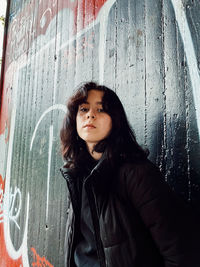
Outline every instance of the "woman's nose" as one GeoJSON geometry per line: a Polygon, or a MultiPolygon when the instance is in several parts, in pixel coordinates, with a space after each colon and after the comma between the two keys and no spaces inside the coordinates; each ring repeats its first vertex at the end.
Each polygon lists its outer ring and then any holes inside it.
{"type": "Polygon", "coordinates": [[[95,116],[96,115],[92,115],[88,114],[87,118],[93,118],[94,120],[95,116]]]}
{"type": "Polygon", "coordinates": [[[94,120],[95,116],[95,112],[91,110],[90,110],[87,115],[87,118],[93,118],[94,120]]]}

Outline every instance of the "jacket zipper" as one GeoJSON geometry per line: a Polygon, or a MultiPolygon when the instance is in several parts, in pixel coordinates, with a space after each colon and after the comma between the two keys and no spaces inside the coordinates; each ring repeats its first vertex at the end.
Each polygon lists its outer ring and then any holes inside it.
{"type": "MultiPolygon", "coordinates": [[[[87,194],[95,201],[90,201],[88,196],[90,210],[91,208],[91,214],[93,222],[94,228],[95,238],[96,240],[97,252],[101,267],[106,267],[104,252],[103,250],[102,243],[99,232],[99,212],[96,199],[94,189],[92,185],[92,190],[89,189],[88,192],[86,189],[87,194]]],[[[73,217],[73,218],[72,237],[72,241],[70,245],[70,249],[69,254],[67,261],[68,265],[67,267],[70,267],[71,265],[71,257],[74,239],[74,235],[75,229],[74,231],[75,225],[75,213],[73,217]]],[[[62,170],[61,171],[64,177],[67,181],[69,192],[72,197],[72,192],[71,192],[68,179],[62,170]]],[[[94,172],[96,170],[93,170],[89,176],[85,179],[85,180],[83,185],[84,187],[88,180],[94,172]]],[[[71,198],[72,204],[73,207],[73,202],[71,198]]]]}
{"type": "MultiPolygon", "coordinates": [[[[95,236],[97,249],[97,254],[100,262],[100,266],[102,267],[106,267],[105,260],[105,258],[104,253],[100,236],[99,231],[99,213],[96,201],[95,192],[94,194],[94,189],[93,186],[91,191],[90,189],[86,190],[86,191],[88,195],[89,205],[91,210],[91,214],[93,222],[95,236]]],[[[83,187],[84,186],[87,181],[89,177],[85,180],[83,187]]]]}
{"type": "Polygon", "coordinates": [[[97,205],[97,201],[94,193],[94,187],[93,189],[93,193],[92,191],[94,199],[94,204],[96,207],[95,211],[96,219],[96,225],[98,225],[98,230],[96,232],[98,246],[99,254],[100,266],[105,267],[106,267],[105,259],[104,250],[103,252],[102,242],[100,237],[100,233],[99,218],[99,210],[97,205]]]}

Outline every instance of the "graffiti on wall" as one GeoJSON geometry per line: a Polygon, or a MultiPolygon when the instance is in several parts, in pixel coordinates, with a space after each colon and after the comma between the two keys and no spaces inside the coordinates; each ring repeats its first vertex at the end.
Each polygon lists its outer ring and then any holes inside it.
{"type": "Polygon", "coordinates": [[[3,221],[3,203],[4,189],[4,181],[1,175],[0,176],[0,225],[3,221]]]}
{"type": "Polygon", "coordinates": [[[3,198],[5,198],[6,197],[4,193],[3,192],[3,181],[1,178],[0,190],[0,223],[3,223],[5,216],[7,217],[9,221],[14,223],[19,230],[20,230],[20,227],[17,221],[19,217],[21,208],[21,201],[22,201],[21,197],[21,193],[19,189],[20,188],[15,187],[15,188],[13,191],[11,187],[10,190],[9,203],[9,207],[7,208],[3,207],[3,198]],[[18,204],[16,205],[14,204],[18,202],[18,204]]]}
{"type": "Polygon", "coordinates": [[[46,259],[44,256],[42,257],[38,255],[35,249],[36,248],[31,248],[31,250],[33,253],[34,260],[32,264],[33,267],[53,267],[53,265],[47,260],[46,259]]]}
{"type": "MultiPolygon", "coordinates": [[[[12,266],[47,266],[52,267],[54,263],[49,261],[46,256],[41,256],[36,247],[29,246],[27,241],[28,235],[29,211],[30,202],[28,191],[25,197],[18,186],[11,187],[12,176],[11,169],[13,150],[13,145],[15,134],[15,127],[19,89],[18,78],[22,69],[26,66],[30,65],[32,61],[41,56],[46,49],[59,40],[59,29],[53,36],[49,33],[50,29],[56,28],[56,18],[61,14],[67,10],[70,19],[68,36],[66,40],[56,47],[55,56],[62,50],[65,63],[62,68],[69,68],[73,65],[75,60],[81,59],[83,48],[87,51],[95,49],[94,39],[96,32],[95,26],[98,26],[99,41],[98,46],[99,81],[103,83],[104,77],[107,29],[110,10],[116,2],[116,0],[101,0],[97,1],[87,0],[67,0],[61,5],[56,1],[41,1],[30,1],[15,15],[10,16],[6,55],[5,78],[4,89],[2,97],[2,101],[0,126],[0,134],[3,138],[1,140],[8,149],[7,164],[4,171],[0,168],[0,242],[1,246],[0,255],[0,265],[7,267],[12,266]],[[11,236],[10,226],[14,225],[18,232],[22,230],[20,226],[19,219],[21,211],[22,201],[25,201],[26,207],[25,226],[23,230],[23,237],[22,242],[18,250],[13,246],[13,242],[11,236]],[[32,263],[27,255],[32,252],[32,263]]],[[[171,0],[182,39],[188,63],[191,78],[199,132],[200,132],[200,97],[198,88],[199,82],[199,76],[194,47],[183,5],[181,0],[177,1],[171,0]]],[[[30,153],[32,152],[39,129],[47,115],[56,110],[67,112],[63,105],[56,103],[57,88],[56,83],[58,79],[58,66],[56,62],[53,90],[53,98],[52,105],[43,111],[36,123],[30,139],[30,153]]],[[[47,155],[48,161],[47,165],[46,186],[46,212],[45,216],[47,222],[49,215],[49,204],[50,178],[52,159],[52,154],[54,135],[54,126],[52,122],[48,129],[48,144],[47,155]]]]}
{"type": "MultiPolygon", "coordinates": [[[[58,50],[66,47],[64,54],[69,66],[74,59],[69,52],[69,45],[75,41],[79,43],[80,50],[74,49],[74,58],[80,55],[82,46],[93,49],[93,32],[90,33],[90,37],[86,40],[84,35],[97,24],[100,24],[100,40],[99,51],[101,64],[104,57],[102,54],[105,48],[105,33],[109,12],[116,0],[98,1],[95,2],[95,7],[93,1],[64,1],[64,6],[57,6],[57,1],[47,2],[49,1],[32,1],[28,4],[14,16],[10,17],[6,55],[5,75],[5,79],[3,97],[3,103],[1,117],[1,135],[4,136],[4,143],[9,139],[8,150],[8,155],[6,171],[6,178],[1,180],[1,206],[0,241],[1,245],[0,258],[0,264],[4,266],[31,266],[30,260],[28,258],[28,250],[32,250],[33,258],[32,266],[50,266],[54,266],[44,257],[39,255],[34,247],[28,248],[27,242],[29,211],[29,193],[27,198],[26,219],[23,241],[18,251],[13,246],[10,234],[10,223],[13,222],[20,232],[20,227],[18,220],[21,209],[21,203],[24,198],[19,188],[12,189],[10,183],[12,178],[11,169],[12,154],[13,150],[12,145],[15,133],[15,124],[17,108],[16,103],[17,103],[18,77],[20,70],[30,63],[35,57],[39,57],[40,53],[52,43],[52,39],[45,40],[45,35],[57,14],[65,9],[69,9],[73,18],[72,28],[70,37],[58,50]],[[30,58],[27,53],[34,47],[34,42],[43,35],[44,42],[30,58]]],[[[51,155],[53,139],[53,125],[50,125],[49,130],[48,168],[47,175],[46,219],[48,219],[50,173],[51,165],[51,155]]],[[[53,103],[53,105],[43,112],[35,127],[30,144],[30,151],[32,150],[37,130],[45,116],[50,112],[54,110],[59,109],[65,112],[65,106],[53,103]]],[[[56,94],[56,88],[55,86],[54,97],[56,94]]]]}
{"type": "MultiPolygon", "coordinates": [[[[84,0],[80,1],[76,0],[75,1],[67,0],[68,1],[63,1],[62,5],[58,4],[57,1],[32,1],[23,8],[17,16],[11,19],[11,24],[10,24],[8,37],[7,58],[9,59],[8,64],[14,60],[15,60],[22,54],[27,52],[31,45],[31,43],[41,35],[45,35],[50,23],[61,10],[66,9],[71,10],[70,14],[73,19],[71,27],[72,31],[71,32],[72,35],[76,35],[85,29],[90,25],[96,20],[98,16],[100,11],[106,2],[107,0],[100,1],[84,0]],[[18,49],[16,50],[16,46],[18,49]]],[[[108,3],[112,1],[107,1],[108,3]]]]}

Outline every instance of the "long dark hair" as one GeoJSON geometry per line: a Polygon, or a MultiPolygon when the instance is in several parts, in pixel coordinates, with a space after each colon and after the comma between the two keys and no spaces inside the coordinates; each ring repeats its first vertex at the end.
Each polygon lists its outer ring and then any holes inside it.
{"type": "Polygon", "coordinates": [[[147,157],[148,151],[143,150],[139,145],[136,140],[135,136],[131,127],[128,121],[123,107],[121,102],[115,92],[107,87],[93,82],[84,83],[79,86],[75,92],[69,99],[67,103],[67,113],[65,117],[63,122],[63,126],[60,132],[61,144],[61,151],[63,156],[66,161],[66,167],[75,167],[80,161],[80,155],[81,150],[87,150],[85,143],[78,135],[76,128],[76,117],[78,110],[79,105],[86,102],[89,90],[95,90],[104,92],[102,102],[104,111],[109,114],[112,120],[112,128],[111,132],[108,137],[96,144],[93,151],[104,153],[104,155],[110,162],[112,164],[121,158],[126,160],[131,159],[143,159],[147,157]]]}

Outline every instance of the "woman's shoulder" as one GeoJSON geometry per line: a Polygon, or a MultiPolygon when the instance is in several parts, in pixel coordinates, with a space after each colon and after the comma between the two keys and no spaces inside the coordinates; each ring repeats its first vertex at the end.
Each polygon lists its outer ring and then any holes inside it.
{"type": "Polygon", "coordinates": [[[149,203],[153,200],[154,201],[165,203],[168,202],[175,203],[178,201],[175,192],[171,189],[169,185],[165,180],[164,176],[156,165],[149,160],[147,158],[146,160],[130,162],[124,162],[120,167],[118,188],[122,188],[125,195],[134,203],[135,207],[142,207],[145,203],[149,203]]]}
{"type": "Polygon", "coordinates": [[[127,190],[137,191],[138,189],[142,191],[148,190],[155,191],[159,190],[160,191],[164,191],[169,190],[169,186],[166,182],[163,175],[157,166],[148,159],[143,159],[145,160],[140,160],[128,161],[124,162],[120,165],[118,174],[119,182],[121,185],[123,183],[127,188],[127,190]]]}
{"type": "Polygon", "coordinates": [[[140,176],[154,174],[154,175],[156,174],[160,176],[162,176],[162,175],[158,167],[152,162],[147,158],[143,159],[133,160],[130,160],[122,161],[119,169],[120,173],[124,173],[126,175],[130,174],[140,176]]]}

